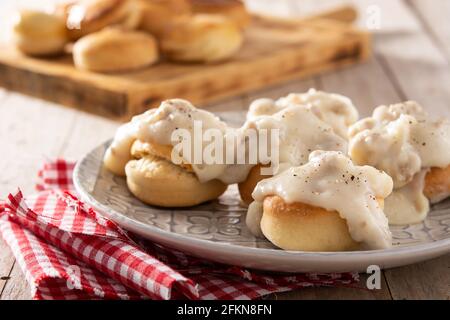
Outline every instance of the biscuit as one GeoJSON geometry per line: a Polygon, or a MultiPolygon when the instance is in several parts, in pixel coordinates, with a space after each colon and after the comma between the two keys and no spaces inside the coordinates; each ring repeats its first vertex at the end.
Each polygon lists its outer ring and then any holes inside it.
{"type": "Polygon", "coordinates": [[[350,251],[357,250],[361,245],[354,241],[350,235],[346,221],[340,217],[338,212],[334,211],[330,211],[317,207],[301,203],[296,203],[288,204],[281,198],[277,196],[266,197],[263,204],[264,209],[261,224],[261,230],[267,239],[277,246],[285,250],[329,252],[334,251],[350,251]]]}
{"type": "Polygon", "coordinates": [[[150,65],[156,62],[159,58],[159,54],[156,41],[154,37],[144,32],[124,30],[117,28],[108,28],[103,30],[89,35],[82,38],[76,42],[73,48],[73,55],[75,66],[80,69],[98,72],[112,72],[125,71],[142,68],[150,65]]]}
{"type": "Polygon", "coordinates": [[[147,204],[164,207],[188,207],[197,205],[217,198],[225,192],[228,186],[217,180],[213,180],[201,184],[195,174],[187,171],[180,167],[164,159],[152,155],[148,155],[138,160],[131,160],[125,167],[128,188],[136,197],[147,204]]]}
{"type": "Polygon", "coordinates": [[[427,174],[425,180],[425,185],[424,192],[425,196],[429,199],[431,203],[436,203],[441,201],[450,196],[450,166],[444,168],[432,168],[427,174]]]}
{"type": "Polygon", "coordinates": [[[28,55],[43,56],[57,55],[63,52],[68,39],[64,21],[56,15],[53,15],[37,11],[25,10],[18,13],[13,28],[13,40],[17,48],[24,53],[28,55]]]}
{"type": "Polygon", "coordinates": [[[245,28],[251,22],[251,17],[246,8],[243,2],[238,0],[190,0],[192,5],[192,9],[195,13],[199,13],[216,14],[225,16],[236,23],[240,28],[245,28]]]}
{"type": "Polygon", "coordinates": [[[160,37],[160,43],[161,49],[165,56],[174,61],[181,62],[215,62],[227,59],[234,55],[240,48],[243,42],[243,36],[242,32],[236,24],[227,18],[217,15],[200,14],[189,17],[177,19],[160,37]]]}

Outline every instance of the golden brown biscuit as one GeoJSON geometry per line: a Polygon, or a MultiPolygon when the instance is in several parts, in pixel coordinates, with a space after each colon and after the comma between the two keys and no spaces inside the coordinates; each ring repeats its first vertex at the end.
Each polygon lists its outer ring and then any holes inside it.
{"type": "Polygon", "coordinates": [[[62,53],[68,40],[64,22],[60,17],[42,12],[29,10],[18,12],[13,28],[13,39],[18,49],[28,55],[45,56],[54,55],[62,53]]]}
{"type": "Polygon", "coordinates": [[[133,0],[80,0],[62,7],[58,10],[67,16],[66,26],[67,26],[70,38],[75,40],[89,34],[100,30],[108,26],[118,25],[124,28],[131,29],[137,28],[140,23],[141,17],[141,9],[138,3],[133,0]]]}
{"type": "Polygon", "coordinates": [[[181,62],[212,62],[224,60],[232,56],[238,51],[242,44],[243,40],[243,36],[242,32],[236,24],[227,18],[216,15],[199,14],[191,17],[177,19],[162,35],[160,39],[160,43],[162,51],[169,59],[181,62]]]}
{"type": "Polygon", "coordinates": [[[177,18],[191,15],[191,7],[188,0],[139,0],[141,11],[141,16],[140,29],[149,32],[158,37],[168,28],[170,27],[174,20],[179,19],[177,18]]]}
{"type": "Polygon", "coordinates": [[[147,204],[165,207],[185,207],[194,206],[217,198],[226,191],[227,186],[218,180],[214,180],[204,183],[200,183],[196,175],[166,160],[152,155],[148,155],[138,160],[133,160],[128,163],[125,168],[127,179],[127,184],[131,192],[139,199],[147,204]]]}
{"type": "MultiPolygon", "coordinates": [[[[143,142],[137,139],[133,144],[131,150],[131,154],[133,157],[138,159],[149,155],[153,155],[161,158],[170,162],[172,158],[172,152],[173,146],[169,145],[161,145],[156,143],[148,142],[143,142]]],[[[183,163],[178,165],[189,172],[194,172],[191,164],[183,163]]]]}
{"type": "MultiPolygon", "coordinates": [[[[357,250],[361,245],[354,241],[350,235],[346,221],[340,217],[336,211],[331,211],[301,203],[287,204],[280,196],[272,196],[266,197],[263,204],[264,208],[261,224],[261,228],[263,233],[267,239],[277,246],[285,250],[330,252],[333,251],[350,251],[357,250]]],[[[384,202],[379,199],[380,206],[384,202]]]]}
{"type": "Polygon", "coordinates": [[[195,13],[199,13],[216,14],[223,15],[236,23],[240,28],[244,28],[250,23],[251,17],[246,8],[243,2],[238,0],[190,0],[192,8],[195,13]]]}
{"type": "Polygon", "coordinates": [[[432,168],[427,174],[425,180],[425,184],[424,193],[427,198],[433,203],[437,203],[437,202],[441,201],[450,196],[450,166],[444,168],[432,168]]]}
{"type": "Polygon", "coordinates": [[[265,166],[261,165],[257,165],[251,169],[245,181],[242,182],[238,184],[238,187],[240,195],[242,200],[245,204],[250,205],[254,200],[252,196],[252,194],[256,186],[261,180],[266,179],[272,177],[270,176],[265,176],[261,175],[261,169],[265,166]]]}
{"type": "Polygon", "coordinates": [[[65,24],[67,22],[67,18],[71,8],[74,5],[80,1],[74,0],[70,0],[72,1],[57,2],[53,7],[53,9],[51,13],[58,16],[65,21],[65,24]]]}
{"type": "Polygon", "coordinates": [[[124,155],[119,153],[114,149],[110,147],[106,151],[104,156],[103,163],[104,167],[114,174],[118,176],[126,177],[125,176],[125,167],[127,163],[131,160],[130,156],[128,154],[124,155]]]}
{"type": "Polygon", "coordinates": [[[98,72],[112,72],[132,70],[148,66],[156,62],[159,54],[155,37],[143,32],[123,30],[116,28],[108,28],[103,30],[89,35],[82,38],[76,42],[73,48],[73,55],[75,66],[81,69],[98,72]]]}

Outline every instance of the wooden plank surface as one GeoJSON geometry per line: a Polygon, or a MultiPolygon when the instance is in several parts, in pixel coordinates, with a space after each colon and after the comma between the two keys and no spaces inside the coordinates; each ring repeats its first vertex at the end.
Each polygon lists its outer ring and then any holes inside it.
{"type": "Polygon", "coordinates": [[[393,299],[398,300],[410,299],[413,300],[427,299],[442,300],[450,300],[450,255],[448,254],[440,258],[421,263],[385,271],[385,276],[389,286],[393,299]]]}
{"type": "Polygon", "coordinates": [[[1,297],[2,300],[29,300],[32,298],[30,286],[28,284],[25,280],[22,272],[16,262],[13,267],[11,272],[9,281],[4,286],[1,297]]]}
{"type": "MultiPolygon", "coordinates": [[[[408,33],[402,32],[377,35],[375,43],[376,58],[366,64],[307,80],[291,82],[244,95],[238,98],[207,106],[217,113],[228,109],[243,110],[253,98],[264,96],[276,98],[290,92],[303,91],[310,87],[314,87],[349,95],[358,107],[362,116],[367,116],[376,105],[408,99],[418,99],[434,115],[449,115],[450,69],[448,65],[448,56],[435,38],[445,34],[439,27],[448,28],[448,20],[441,22],[437,15],[442,14],[431,1],[416,1],[412,5],[419,7],[423,19],[431,26],[427,29],[411,5],[399,5],[393,6],[402,12],[382,12],[385,19],[400,17],[408,21],[408,33]],[[429,34],[432,28],[437,35],[429,34]]],[[[7,146],[8,156],[0,158],[0,197],[20,184],[28,192],[32,190],[36,170],[43,156],[53,157],[59,155],[75,159],[112,134],[118,123],[66,109],[60,109],[50,104],[0,90],[0,145],[7,146]]],[[[372,291],[348,288],[309,288],[267,297],[276,299],[450,299],[450,254],[441,258],[410,266],[384,271],[381,291],[372,291]]],[[[0,240],[0,277],[11,277],[0,281],[0,299],[30,299],[29,289],[17,265],[4,244],[0,240]]],[[[365,281],[364,274],[358,286],[363,288],[365,281]]],[[[383,0],[376,0],[368,3],[387,3],[383,0]]]]}
{"type": "Polygon", "coordinates": [[[0,47],[0,86],[87,111],[115,118],[124,118],[145,111],[149,104],[158,104],[163,100],[176,96],[200,104],[239,94],[272,84],[296,78],[308,76],[366,60],[370,53],[370,38],[366,32],[357,30],[350,25],[331,20],[285,21],[257,17],[253,17],[252,22],[245,31],[245,40],[243,46],[236,55],[229,60],[222,63],[208,64],[178,64],[163,60],[154,66],[131,72],[110,74],[94,73],[76,69],[73,65],[71,56],[49,59],[39,59],[25,56],[7,43],[0,47]]]}
{"type": "Polygon", "coordinates": [[[433,0],[433,5],[431,5],[425,1],[417,0],[408,0],[408,4],[409,4],[430,37],[432,41],[435,41],[436,45],[445,53],[448,60],[450,61],[450,21],[448,16],[450,11],[450,1],[444,0],[433,0]]]}

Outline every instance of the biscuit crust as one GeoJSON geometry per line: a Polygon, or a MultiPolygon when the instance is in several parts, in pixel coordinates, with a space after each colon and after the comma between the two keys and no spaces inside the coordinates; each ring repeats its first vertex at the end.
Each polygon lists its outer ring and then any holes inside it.
{"type": "Polygon", "coordinates": [[[351,238],[346,221],[339,216],[338,212],[334,211],[330,211],[317,207],[302,203],[296,203],[288,204],[280,196],[271,196],[265,198],[263,205],[264,210],[261,222],[261,228],[264,235],[275,245],[285,250],[302,251],[333,252],[331,251],[352,251],[360,248],[360,244],[351,238]]]}
{"type": "Polygon", "coordinates": [[[131,192],[139,199],[147,204],[164,207],[188,207],[193,206],[215,199],[225,192],[227,186],[218,180],[214,180],[201,184],[195,175],[159,157],[149,155],[137,160],[133,160],[128,163],[125,168],[127,179],[127,184],[131,192]]]}
{"type": "Polygon", "coordinates": [[[437,203],[437,202],[441,201],[450,196],[450,165],[445,168],[432,168],[427,174],[425,180],[425,184],[424,193],[427,198],[433,203],[437,203]]]}

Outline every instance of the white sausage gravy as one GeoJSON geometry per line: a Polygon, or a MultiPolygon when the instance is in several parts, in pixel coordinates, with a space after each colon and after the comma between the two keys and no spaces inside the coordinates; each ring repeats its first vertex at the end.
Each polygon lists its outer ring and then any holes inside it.
{"type": "Polygon", "coordinates": [[[258,131],[265,130],[270,131],[275,129],[279,130],[279,144],[278,148],[280,169],[302,165],[308,162],[308,158],[311,152],[318,150],[347,152],[348,146],[346,139],[337,134],[329,124],[321,119],[309,107],[302,105],[290,105],[271,115],[261,115],[247,121],[245,128],[254,128],[258,131]]]}
{"type": "Polygon", "coordinates": [[[247,119],[251,120],[263,115],[272,115],[286,108],[294,105],[306,107],[321,120],[333,128],[334,132],[344,138],[347,138],[347,128],[358,120],[358,114],[357,110],[349,98],[338,94],[324,92],[311,89],[305,93],[292,93],[275,101],[275,100],[264,98],[253,101],[249,108],[247,119]]]}
{"type": "Polygon", "coordinates": [[[341,218],[346,220],[350,234],[355,241],[360,243],[368,249],[382,249],[392,247],[392,238],[389,228],[387,219],[377,199],[384,199],[391,193],[393,186],[392,180],[387,174],[369,166],[356,166],[344,153],[332,151],[314,151],[309,157],[309,162],[303,166],[291,168],[271,178],[259,182],[253,193],[254,202],[249,208],[246,221],[249,228],[257,237],[262,235],[260,225],[263,212],[263,202],[266,197],[276,195],[280,197],[287,203],[302,203],[338,212],[341,218]]]}
{"type": "MultiPolygon", "coordinates": [[[[225,144],[229,143],[233,143],[232,148],[244,143],[244,131],[241,129],[235,129],[229,128],[226,124],[213,114],[207,111],[195,108],[192,104],[187,101],[178,99],[164,101],[158,109],[152,109],[138,116],[133,117],[132,121],[119,128],[113,141],[110,147],[107,151],[105,157],[114,157],[117,163],[124,167],[131,158],[131,146],[135,140],[139,140],[143,142],[150,142],[166,146],[176,146],[181,141],[174,141],[172,136],[175,131],[180,130],[186,130],[193,138],[192,149],[196,140],[203,144],[200,150],[203,151],[207,143],[203,140],[203,136],[197,137],[194,128],[196,123],[202,124],[201,130],[214,129],[219,130],[221,136],[214,138],[221,139],[225,150],[225,144]],[[232,139],[227,139],[227,135],[233,135],[232,139]]],[[[237,183],[244,180],[252,166],[250,165],[229,165],[224,163],[200,164],[196,164],[192,161],[194,151],[188,156],[180,152],[180,156],[186,163],[190,163],[199,181],[204,182],[216,179],[220,180],[227,184],[237,183]]]]}
{"type": "Polygon", "coordinates": [[[349,154],[355,163],[370,165],[384,171],[393,178],[395,190],[385,203],[385,211],[391,224],[400,225],[418,223],[425,219],[429,210],[429,203],[423,194],[424,182],[428,170],[433,167],[444,168],[450,165],[450,123],[446,120],[435,121],[430,118],[420,105],[415,102],[410,101],[388,106],[381,106],[375,109],[373,116],[362,120],[353,125],[349,130],[349,154]]]}

